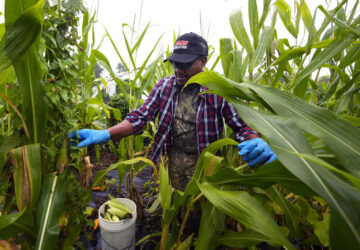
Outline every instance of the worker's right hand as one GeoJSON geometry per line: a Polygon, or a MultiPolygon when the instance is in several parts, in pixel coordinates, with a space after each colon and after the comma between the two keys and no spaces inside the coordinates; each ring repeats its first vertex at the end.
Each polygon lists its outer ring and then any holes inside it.
{"type": "Polygon", "coordinates": [[[68,136],[71,139],[79,139],[79,143],[80,142],[76,147],[80,148],[91,145],[103,143],[107,143],[110,139],[110,133],[106,130],[100,130],[84,129],[80,129],[82,130],[78,130],[75,132],[70,132],[68,136]]]}

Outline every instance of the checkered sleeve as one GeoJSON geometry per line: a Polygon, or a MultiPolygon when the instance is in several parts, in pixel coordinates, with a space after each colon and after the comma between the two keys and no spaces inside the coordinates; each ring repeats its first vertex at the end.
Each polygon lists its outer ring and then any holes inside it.
{"type": "Polygon", "coordinates": [[[259,133],[250,128],[240,117],[231,104],[226,101],[224,100],[226,99],[222,99],[222,114],[224,118],[227,125],[231,127],[235,134],[235,140],[239,142],[243,142],[248,135],[251,134],[259,134],[259,133]]]}
{"type": "Polygon", "coordinates": [[[139,108],[134,110],[127,115],[125,119],[129,121],[132,126],[134,130],[134,134],[137,135],[142,134],[145,126],[148,121],[151,121],[155,119],[159,111],[159,104],[161,91],[163,80],[160,81],[160,82],[156,84],[150,93],[148,98],[145,100],[144,104],[139,107],[139,108]]]}

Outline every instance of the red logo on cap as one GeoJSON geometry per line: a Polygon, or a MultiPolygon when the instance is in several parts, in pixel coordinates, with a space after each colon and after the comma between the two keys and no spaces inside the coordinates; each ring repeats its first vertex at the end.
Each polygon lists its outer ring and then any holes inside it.
{"type": "Polygon", "coordinates": [[[187,46],[188,42],[189,41],[179,40],[181,41],[177,41],[175,44],[175,46],[187,46]]]}

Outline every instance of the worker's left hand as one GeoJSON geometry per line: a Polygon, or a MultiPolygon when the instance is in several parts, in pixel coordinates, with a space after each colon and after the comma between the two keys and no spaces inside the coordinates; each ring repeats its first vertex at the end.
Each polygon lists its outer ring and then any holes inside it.
{"type": "Polygon", "coordinates": [[[241,143],[238,145],[239,153],[240,156],[243,156],[243,160],[247,162],[249,166],[252,166],[264,163],[268,163],[277,159],[276,155],[273,152],[270,147],[263,139],[259,138],[255,138],[241,143]]]}

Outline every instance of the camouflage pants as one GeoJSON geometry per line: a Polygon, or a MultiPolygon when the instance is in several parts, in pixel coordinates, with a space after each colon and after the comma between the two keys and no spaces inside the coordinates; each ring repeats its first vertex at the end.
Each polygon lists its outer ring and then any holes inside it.
{"type": "Polygon", "coordinates": [[[183,191],[184,191],[187,184],[191,179],[195,169],[196,165],[197,158],[198,158],[196,154],[188,154],[177,151],[172,150],[169,155],[169,178],[172,186],[177,189],[183,191]]]}

